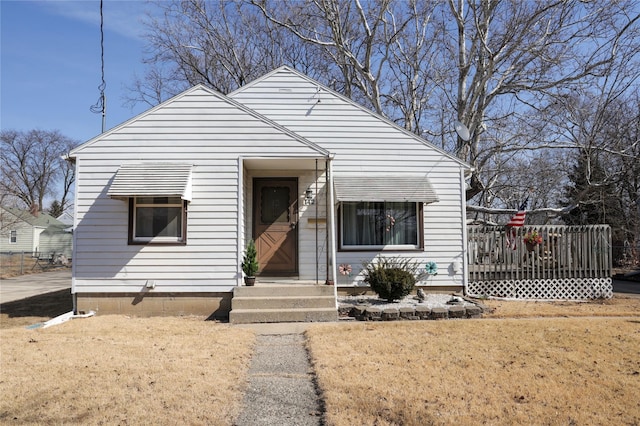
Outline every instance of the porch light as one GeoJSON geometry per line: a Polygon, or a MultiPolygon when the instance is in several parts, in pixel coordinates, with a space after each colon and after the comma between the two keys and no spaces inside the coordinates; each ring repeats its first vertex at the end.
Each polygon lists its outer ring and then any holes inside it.
{"type": "Polygon", "coordinates": [[[305,192],[304,205],[310,205],[314,204],[313,193],[310,187],[305,192]]]}

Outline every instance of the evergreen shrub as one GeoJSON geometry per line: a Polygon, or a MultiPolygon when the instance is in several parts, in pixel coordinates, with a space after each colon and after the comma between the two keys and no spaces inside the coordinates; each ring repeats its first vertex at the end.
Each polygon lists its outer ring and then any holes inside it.
{"type": "Polygon", "coordinates": [[[413,290],[417,280],[418,264],[408,259],[396,258],[379,258],[377,263],[365,264],[363,270],[364,280],[379,297],[390,302],[401,299],[410,294],[413,290]]]}

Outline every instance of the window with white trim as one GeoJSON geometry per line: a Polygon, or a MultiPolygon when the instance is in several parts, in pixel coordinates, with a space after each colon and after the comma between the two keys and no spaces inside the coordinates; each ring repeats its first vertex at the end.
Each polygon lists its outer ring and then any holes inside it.
{"type": "Polygon", "coordinates": [[[17,242],[17,230],[11,230],[10,233],[10,241],[8,241],[12,244],[16,244],[17,242]]]}
{"type": "Polygon", "coordinates": [[[343,202],[341,206],[340,223],[340,237],[341,249],[394,249],[398,250],[409,249],[420,249],[422,242],[420,231],[422,227],[421,220],[421,203],[413,202],[343,202]]]}
{"type": "Polygon", "coordinates": [[[129,235],[130,244],[163,243],[186,243],[186,202],[179,197],[133,197],[130,202],[129,235]]]}

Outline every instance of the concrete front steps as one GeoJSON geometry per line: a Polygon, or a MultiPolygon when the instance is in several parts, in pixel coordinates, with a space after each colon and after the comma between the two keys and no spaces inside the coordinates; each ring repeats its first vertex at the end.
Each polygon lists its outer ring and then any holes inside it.
{"type": "Polygon", "coordinates": [[[334,294],[333,286],[317,285],[295,285],[291,284],[279,285],[264,285],[258,284],[252,287],[242,286],[234,289],[229,318],[230,323],[235,324],[287,322],[329,322],[338,320],[338,314],[334,294]]]}

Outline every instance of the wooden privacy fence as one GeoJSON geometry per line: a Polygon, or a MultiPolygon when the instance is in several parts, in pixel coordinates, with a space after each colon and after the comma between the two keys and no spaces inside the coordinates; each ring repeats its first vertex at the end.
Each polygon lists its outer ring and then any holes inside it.
{"type": "Polygon", "coordinates": [[[467,293],[474,297],[490,296],[529,299],[586,299],[612,296],[611,270],[612,266],[611,231],[609,225],[572,226],[545,225],[517,228],[507,228],[503,226],[468,226],[468,248],[469,282],[467,293]],[[536,232],[542,240],[539,244],[529,244],[524,241],[525,236],[536,232]]]}

